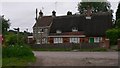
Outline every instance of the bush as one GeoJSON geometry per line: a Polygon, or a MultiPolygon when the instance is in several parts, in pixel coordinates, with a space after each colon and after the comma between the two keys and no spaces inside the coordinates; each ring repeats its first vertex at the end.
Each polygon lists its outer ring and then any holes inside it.
{"type": "Polygon", "coordinates": [[[3,50],[2,53],[3,58],[7,58],[14,57],[21,58],[29,56],[30,57],[34,57],[34,54],[33,54],[31,49],[26,46],[22,45],[24,46],[15,45],[11,45],[13,46],[9,46],[2,49],[3,50]]]}
{"type": "Polygon", "coordinates": [[[5,36],[5,45],[9,46],[10,45],[14,45],[18,44],[21,45],[25,43],[25,39],[24,35],[19,34],[17,37],[17,34],[12,34],[14,33],[6,35],[5,36]]]}
{"type": "Polygon", "coordinates": [[[117,44],[117,39],[120,38],[120,29],[112,28],[114,29],[110,29],[106,31],[106,34],[107,38],[111,39],[110,40],[110,44],[113,45],[117,44]]]}

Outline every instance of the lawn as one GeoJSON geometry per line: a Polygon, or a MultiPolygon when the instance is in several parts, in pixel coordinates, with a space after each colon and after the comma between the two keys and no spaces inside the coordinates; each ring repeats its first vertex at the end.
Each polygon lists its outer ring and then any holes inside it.
{"type": "Polygon", "coordinates": [[[3,68],[6,68],[6,66],[26,66],[30,63],[32,63],[36,61],[36,56],[35,58],[34,54],[30,48],[25,45],[21,46],[22,45],[13,45],[15,46],[11,46],[3,47],[2,52],[2,64],[3,68]]]}
{"type": "Polygon", "coordinates": [[[19,58],[13,57],[11,58],[3,58],[2,60],[2,64],[3,68],[7,66],[26,66],[30,63],[36,62],[35,61],[35,57],[27,57],[19,58]]]}

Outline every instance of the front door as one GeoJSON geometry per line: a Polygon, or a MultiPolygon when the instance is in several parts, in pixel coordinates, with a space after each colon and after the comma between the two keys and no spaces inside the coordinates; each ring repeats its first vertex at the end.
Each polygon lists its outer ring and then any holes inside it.
{"type": "Polygon", "coordinates": [[[94,43],[94,38],[90,38],[89,41],[90,43],[94,43]]]}

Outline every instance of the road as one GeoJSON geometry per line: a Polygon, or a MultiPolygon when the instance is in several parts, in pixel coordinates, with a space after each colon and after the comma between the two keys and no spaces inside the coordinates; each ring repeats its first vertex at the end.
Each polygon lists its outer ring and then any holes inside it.
{"type": "Polygon", "coordinates": [[[32,64],[32,66],[117,66],[118,64],[118,52],[50,52],[44,51],[46,52],[38,51],[34,51],[34,53],[37,59],[35,63],[32,64]]]}

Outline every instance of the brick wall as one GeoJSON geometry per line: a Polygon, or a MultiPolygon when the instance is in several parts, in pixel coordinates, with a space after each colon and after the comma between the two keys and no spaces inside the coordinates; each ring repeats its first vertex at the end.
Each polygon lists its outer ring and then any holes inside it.
{"type": "Polygon", "coordinates": [[[120,50],[120,39],[118,39],[117,42],[118,47],[120,50]]]}
{"type": "Polygon", "coordinates": [[[77,46],[79,48],[100,48],[99,43],[84,43],[78,44],[74,44],[70,43],[72,44],[68,43],[66,44],[44,44],[40,45],[42,44],[38,44],[30,45],[34,48],[71,48],[75,46],[77,46]]]}
{"type": "Polygon", "coordinates": [[[105,46],[106,48],[110,48],[110,40],[109,39],[105,39],[105,46]]]}

